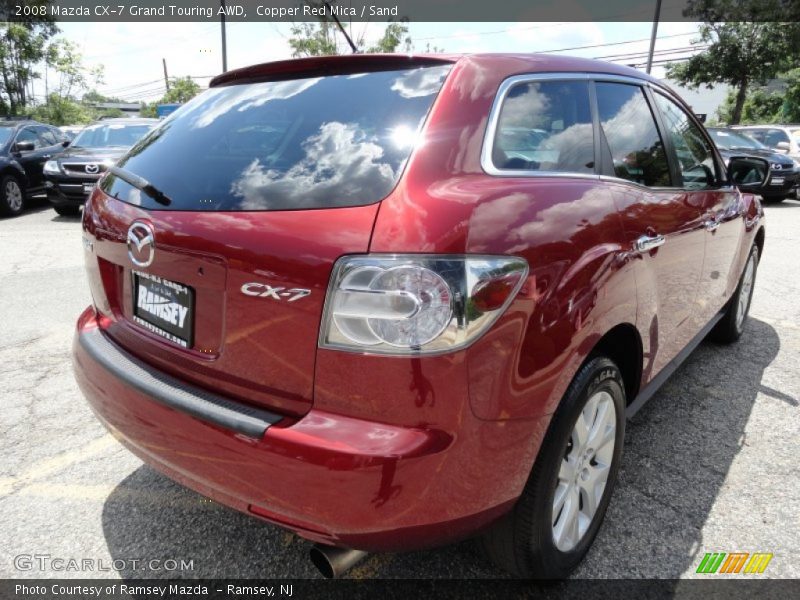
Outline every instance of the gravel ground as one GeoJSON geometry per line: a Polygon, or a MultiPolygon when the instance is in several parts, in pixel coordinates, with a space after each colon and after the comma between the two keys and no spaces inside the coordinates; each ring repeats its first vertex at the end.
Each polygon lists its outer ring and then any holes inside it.
{"type": "MultiPolygon", "coordinates": [[[[0,304],[3,308],[0,362],[2,420],[0,432],[0,577],[161,577],[177,573],[130,566],[91,573],[61,572],[33,563],[31,571],[15,569],[14,556],[35,554],[94,559],[99,569],[121,559],[172,559],[192,561],[192,568],[179,574],[191,577],[318,577],[307,559],[309,544],[293,535],[203,499],[151,470],[121,447],[95,420],[73,381],[69,356],[74,321],[90,300],[83,270],[78,220],[59,217],[45,206],[13,219],[0,220],[0,304]]],[[[621,474],[606,520],[589,555],[574,576],[578,578],[692,577],[704,552],[773,552],[766,576],[800,578],[800,483],[797,466],[800,432],[800,262],[800,201],[767,206],[768,234],[750,318],[743,340],[730,348],[703,343],[647,406],[629,424],[621,474]]],[[[506,576],[483,559],[469,542],[438,550],[405,554],[371,556],[350,572],[351,577],[493,578],[506,576]]]]}

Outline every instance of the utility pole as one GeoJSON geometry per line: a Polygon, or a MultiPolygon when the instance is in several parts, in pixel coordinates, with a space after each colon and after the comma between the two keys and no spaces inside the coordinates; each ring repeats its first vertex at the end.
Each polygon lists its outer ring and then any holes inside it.
{"type": "Polygon", "coordinates": [[[221,13],[221,34],[222,56],[222,71],[223,73],[227,72],[227,56],[226,33],[226,26],[225,11],[226,9],[225,0],[220,0],[220,4],[222,9],[221,13]]]}
{"type": "Polygon", "coordinates": [[[652,30],[650,45],[646,69],[646,73],[650,75],[652,66],[657,33],[661,7],[661,0],[656,0],[656,6],[652,30]]]}
{"type": "Polygon", "coordinates": [[[167,66],[165,58],[162,58],[163,70],[164,74],[164,78],[166,90],[168,93],[170,90],[170,85],[168,77],[167,66]]]}

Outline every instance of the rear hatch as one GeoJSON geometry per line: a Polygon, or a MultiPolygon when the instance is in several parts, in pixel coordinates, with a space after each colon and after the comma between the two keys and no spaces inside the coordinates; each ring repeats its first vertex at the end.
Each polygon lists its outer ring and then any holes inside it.
{"type": "Polygon", "coordinates": [[[374,62],[362,72],[340,59],[330,63],[342,72],[311,77],[299,72],[289,79],[284,67],[279,82],[262,73],[261,80],[239,83],[230,76],[180,109],[131,149],[101,182],[87,207],[83,224],[94,251],[87,258],[95,305],[106,317],[106,333],[120,345],[157,368],[227,396],[292,415],[303,415],[311,406],[318,330],[332,266],[341,255],[367,252],[378,203],[396,186],[417,135],[450,67],[439,62],[413,61],[376,70],[374,62]]]}

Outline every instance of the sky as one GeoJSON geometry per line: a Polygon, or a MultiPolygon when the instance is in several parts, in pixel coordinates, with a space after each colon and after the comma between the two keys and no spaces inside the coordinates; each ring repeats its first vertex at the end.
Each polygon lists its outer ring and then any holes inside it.
{"type": "MultiPolygon", "coordinates": [[[[97,88],[102,94],[136,102],[158,100],[164,91],[162,59],[166,59],[169,77],[193,76],[202,87],[222,69],[220,23],[106,23],[61,23],[62,36],[78,45],[88,66],[104,65],[105,81],[97,88]]],[[[535,52],[560,50],[557,54],[606,59],[627,64],[645,62],[652,25],[648,22],[582,22],[578,23],[411,23],[409,33],[416,51],[425,51],[428,45],[453,53],[486,52],[535,52]],[[619,58],[632,53],[642,53],[637,58],[619,58]],[[592,48],[561,50],[578,46],[596,46],[592,48]]],[[[229,23],[227,27],[228,69],[292,57],[288,41],[291,23],[229,23]]],[[[686,56],[685,48],[697,37],[697,23],[659,23],[656,60],[686,56]]],[[[383,27],[382,23],[351,23],[354,35],[364,35],[369,41],[379,35],[383,27]]],[[[37,96],[45,94],[41,80],[33,88],[37,96]]],[[[653,70],[654,76],[663,77],[663,67],[656,65],[653,70]]]]}

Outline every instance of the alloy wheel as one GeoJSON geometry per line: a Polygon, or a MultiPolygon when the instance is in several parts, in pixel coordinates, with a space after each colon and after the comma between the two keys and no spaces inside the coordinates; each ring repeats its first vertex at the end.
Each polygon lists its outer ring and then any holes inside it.
{"type": "Polygon", "coordinates": [[[751,300],[755,274],[755,255],[751,253],[742,280],[738,300],[736,316],[736,326],[737,330],[741,330],[745,318],[748,312],[751,300]]]}
{"type": "Polygon", "coordinates": [[[599,391],[590,397],[577,419],[560,466],[552,507],[552,535],[555,546],[563,552],[568,552],[577,546],[591,525],[602,499],[613,461],[616,436],[616,408],[612,396],[606,391],[599,391]]]}
{"type": "Polygon", "coordinates": [[[7,205],[12,212],[17,212],[22,209],[23,197],[21,189],[18,183],[15,180],[11,179],[6,182],[5,191],[5,197],[7,205]]]}

